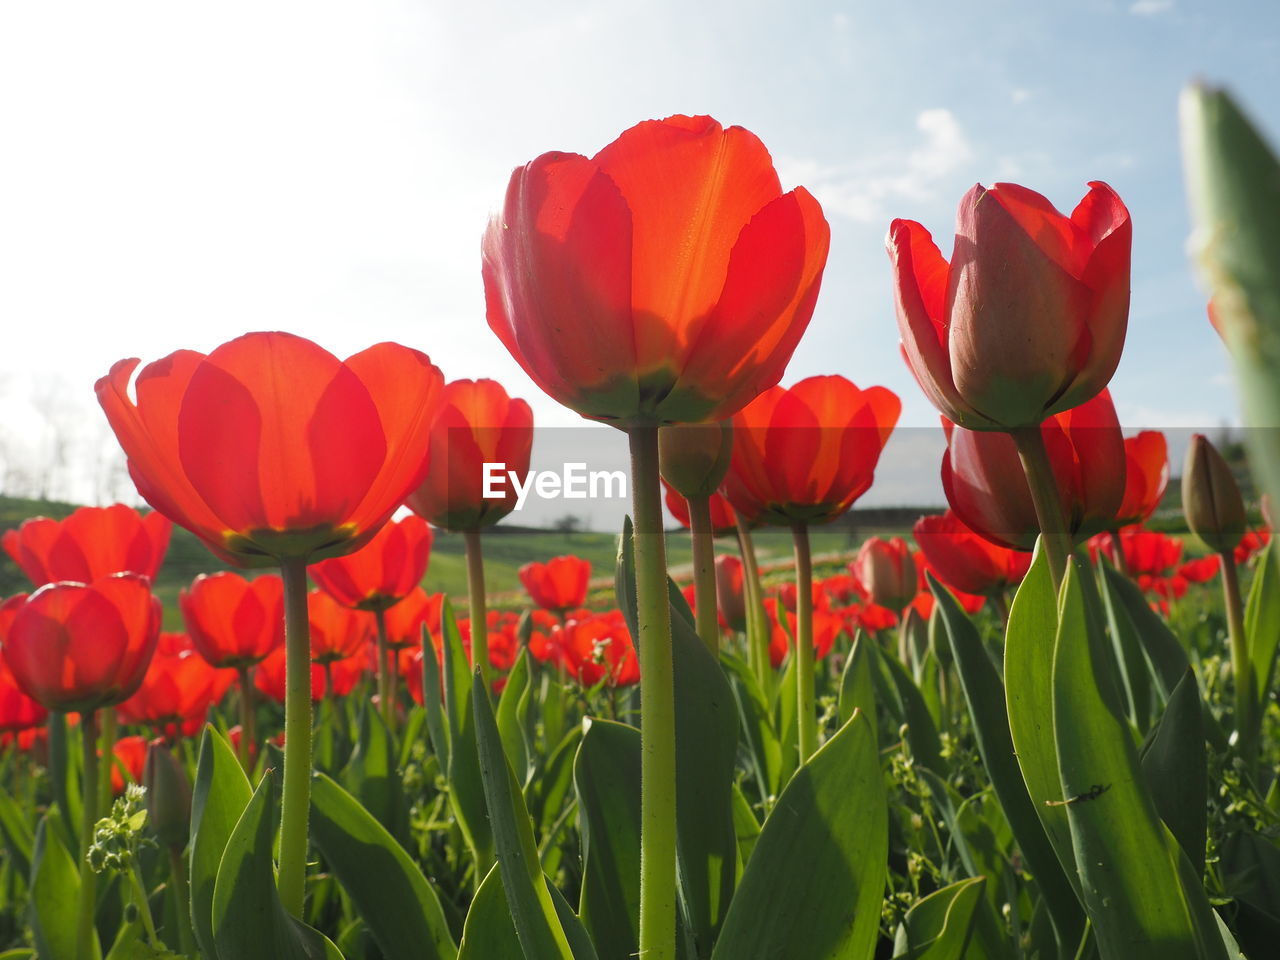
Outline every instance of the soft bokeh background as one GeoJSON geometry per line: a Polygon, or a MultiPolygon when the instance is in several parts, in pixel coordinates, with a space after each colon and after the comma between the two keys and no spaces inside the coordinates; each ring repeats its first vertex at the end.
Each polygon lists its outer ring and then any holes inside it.
{"type": "MultiPolygon", "coordinates": [[[[892,217],[920,219],[949,253],[956,201],[974,181],[1018,180],[1069,210],[1091,179],[1107,179],[1129,203],[1136,229],[1129,346],[1112,388],[1126,426],[1213,427],[1236,419],[1226,355],[1211,329],[1184,253],[1188,224],[1178,150],[1177,95],[1196,75],[1229,85],[1274,137],[1280,127],[1280,4],[1272,2],[907,2],[537,2],[187,3],[17,3],[0,6],[0,223],[0,490],[98,502],[132,494],[91,386],[121,356],[158,357],[180,346],[205,350],[248,329],[288,328],[344,354],[385,338],[424,348],[451,378],[493,376],[532,402],[540,425],[575,426],[578,419],[539,394],[485,325],[477,246],[512,168],[551,148],[592,153],[638,119],[698,111],[753,129],[772,150],[787,185],[807,184],[823,203],[834,232],[818,312],[783,382],[831,371],[902,394],[905,425],[932,426],[935,417],[899,357],[883,237],[892,217]]],[[[866,503],[938,502],[933,447],[903,434],[866,503]]],[[[613,524],[621,505],[559,505],[544,513],[586,512],[598,530],[613,524]]],[[[598,448],[611,468],[620,439],[601,427],[598,448]]]]}

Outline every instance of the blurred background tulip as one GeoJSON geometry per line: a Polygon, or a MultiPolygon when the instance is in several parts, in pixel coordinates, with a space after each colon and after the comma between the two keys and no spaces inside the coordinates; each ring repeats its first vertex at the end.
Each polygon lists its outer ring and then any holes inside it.
{"type": "Polygon", "coordinates": [[[536,605],[545,610],[562,615],[568,610],[582,606],[586,596],[591,570],[590,562],[575,556],[561,556],[550,559],[545,563],[527,563],[519,569],[519,577],[530,597],[536,605]]]}
{"type": "Polygon", "coordinates": [[[1020,583],[1030,566],[1031,553],[998,545],[971,530],[949,509],[945,514],[921,517],[913,527],[913,536],[929,567],[942,582],[954,590],[977,595],[1001,598],[1008,589],[1020,583]]]}
{"type": "Polygon", "coordinates": [[[55,581],[87,582],[113,573],[130,572],[154,579],[167,551],[172,522],[155,511],[141,516],[137,510],[120,503],[107,507],[80,507],[61,521],[38,517],[27,520],[17,529],[6,531],[2,539],[4,549],[36,587],[55,581]]]}

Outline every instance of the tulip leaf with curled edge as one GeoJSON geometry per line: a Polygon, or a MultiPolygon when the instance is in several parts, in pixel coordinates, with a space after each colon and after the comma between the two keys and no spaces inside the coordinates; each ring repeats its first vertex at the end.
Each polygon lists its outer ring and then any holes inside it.
{"type": "Polygon", "coordinates": [[[1280,366],[1280,159],[1227,92],[1195,83],[1183,92],[1181,107],[1183,154],[1194,228],[1190,245],[1234,361],[1247,429],[1243,432],[1253,466],[1273,500],[1280,503],[1280,378],[1275,375],[1280,366]]]}
{"type": "Polygon", "coordinates": [[[505,751],[522,785],[527,783],[532,767],[529,761],[530,751],[522,707],[527,707],[528,702],[526,698],[531,685],[528,647],[522,649],[507,676],[507,681],[499,698],[496,716],[505,751]]]}
{"type": "Polygon", "coordinates": [[[581,821],[583,875],[579,908],[583,923],[591,935],[601,960],[626,960],[636,954],[639,937],[639,906],[641,734],[635,727],[603,720],[589,720],[573,768],[581,821]]]}
{"type": "Polygon", "coordinates": [[[405,842],[409,834],[409,815],[402,783],[397,766],[397,753],[391,732],[387,728],[380,711],[370,702],[366,702],[360,711],[360,733],[348,763],[342,772],[346,787],[373,816],[401,843],[405,842]]]}
{"type": "Polygon", "coordinates": [[[327,776],[318,773],[312,780],[311,834],[327,865],[332,869],[387,960],[453,960],[458,953],[436,893],[405,850],[376,818],[352,795],[327,776]]]}
{"type": "Polygon", "coordinates": [[[868,717],[858,712],[796,772],[765,822],[732,901],[714,951],[712,960],[762,960],[779,957],[872,960],[877,944],[888,857],[888,807],[879,753],[868,717]]]}
{"type": "Polygon", "coordinates": [[[284,908],[277,892],[272,860],[273,834],[272,808],[279,801],[275,794],[275,778],[269,774],[263,777],[227,841],[219,868],[213,896],[212,917],[213,937],[218,957],[239,960],[342,960],[342,955],[327,937],[290,916],[284,908]]]}
{"type": "MultiPolygon", "coordinates": [[[[37,826],[33,847],[30,885],[31,927],[38,956],[47,960],[79,960],[77,940],[78,895],[80,888],[79,870],[76,861],[62,841],[63,832],[55,822],[58,815],[55,810],[42,818],[37,826]]],[[[93,950],[100,955],[95,932],[93,950]]]]}
{"type": "Polygon", "coordinates": [[[252,796],[252,789],[232,747],[213,727],[207,725],[201,739],[191,811],[191,844],[189,858],[190,893],[192,926],[202,954],[209,960],[218,960],[214,938],[212,914],[216,877],[228,841],[252,796]]]}
{"type": "MultiPolygon", "coordinates": [[[[733,894],[737,846],[733,825],[732,798],[740,725],[733,691],[718,660],[697,635],[693,616],[682,594],[668,578],[670,610],[675,711],[678,894],[699,956],[708,956],[733,894]]],[[[616,592],[635,637],[635,622],[634,548],[630,525],[625,523],[616,572],[616,592]]]]}
{"type": "Polygon", "coordinates": [[[456,819],[479,870],[487,869],[493,859],[493,839],[485,806],[485,796],[477,753],[474,714],[470,704],[472,689],[468,659],[450,602],[447,598],[443,602],[441,616],[442,646],[443,704],[449,739],[449,756],[448,775],[450,804],[456,819]]]}
{"type": "Polygon", "coordinates": [[[1280,556],[1273,538],[1258,556],[1245,610],[1245,629],[1258,703],[1266,703],[1275,667],[1277,649],[1280,644],[1280,556]]]}
{"type": "Polygon", "coordinates": [[[1081,895],[1066,808],[1058,805],[1062,799],[1053,724],[1053,653],[1058,624],[1057,599],[1042,541],[1037,543],[1033,561],[1011,604],[1006,631],[1004,654],[1004,692],[1009,731],[1014,754],[1033,808],[1078,899],[1081,895]]]}
{"type": "Polygon", "coordinates": [[[876,733],[876,716],[875,677],[879,667],[875,662],[878,652],[875,645],[863,630],[859,630],[854,638],[841,679],[838,707],[841,722],[847,722],[856,709],[861,709],[871,722],[872,732],[876,733]]]}
{"type": "MultiPolygon", "coordinates": [[[[516,960],[524,954],[512,918],[499,868],[494,866],[480,885],[467,913],[457,960],[516,960]]],[[[585,930],[559,891],[548,880],[547,884],[556,913],[565,929],[574,958],[584,960],[596,957],[593,946],[585,930]]]]}
{"type": "Polygon", "coordinates": [[[1070,878],[1057,857],[1019,767],[1005,707],[1006,698],[1001,679],[975,627],[953,596],[929,573],[929,584],[934,594],[970,714],[978,751],[999,803],[1045,900],[1061,944],[1078,944],[1085,919],[1070,878]]]}
{"type": "Polygon", "coordinates": [[[1103,960],[1218,960],[1225,957],[1220,938],[1204,936],[1203,928],[1210,909],[1198,876],[1189,884],[1181,871],[1185,857],[1159,815],[1146,783],[1129,724],[1122,715],[1106,638],[1100,627],[1099,604],[1090,571],[1074,557],[1063,580],[1060,620],[1053,654],[1052,711],[1061,793],[1051,808],[1066,812],[1085,904],[1103,960]]]}
{"type": "Polygon", "coordinates": [[[1148,787],[1160,816],[1187,855],[1197,877],[1204,873],[1207,826],[1208,767],[1200,693],[1195,674],[1188,668],[1141,753],[1141,763],[1148,787]]]}
{"type": "Polygon", "coordinates": [[[779,782],[782,748],[775,730],[768,702],[747,662],[729,652],[722,650],[720,656],[721,665],[729,679],[737,703],[740,727],[747,747],[746,756],[750,779],[754,781],[760,803],[765,803],[782,788],[779,782]]]}
{"type": "Polygon", "coordinates": [[[555,908],[549,885],[544,875],[533,833],[533,825],[519,784],[503,751],[502,742],[483,678],[477,669],[471,699],[474,713],[479,765],[497,859],[498,868],[513,924],[526,960],[574,960],[565,927],[555,908]]]}
{"type": "Polygon", "coordinates": [[[896,933],[893,954],[894,960],[961,960],[965,957],[983,901],[986,877],[974,877],[948,885],[919,900],[908,910],[896,933]]]}

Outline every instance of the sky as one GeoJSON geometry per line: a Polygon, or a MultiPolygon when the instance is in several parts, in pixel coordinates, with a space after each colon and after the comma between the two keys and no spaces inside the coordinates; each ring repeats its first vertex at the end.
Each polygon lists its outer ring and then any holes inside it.
{"type": "MultiPolygon", "coordinates": [[[[1186,254],[1188,223],[1178,146],[1177,95],[1194,76],[1230,87],[1274,140],[1280,130],[1280,3],[1181,0],[928,2],[534,2],[188,3],[9,3],[0,12],[0,318],[0,485],[22,480],[59,453],[66,465],[44,479],[51,494],[94,501],[127,494],[116,449],[93,398],[92,383],[120,357],[157,358],[181,346],[206,350],[250,329],[289,329],[343,356],[383,339],[424,349],[450,378],[492,376],[532,403],[540,426],[573,427],[582,422],[539,392],[486,327],[478,241],[513,168],[550,149],[593,153],[640,119],[701,112],[754,131],[771,150],[785,186],[806,185],[820,199],[833,232],[818,308],[782,382],[839,372],[861,386],[884,384],[904,399],[903,427],[931,427],[937,419],[900,359],[884,234],[895,216],[922,221],[949,256],[957,201],[974,182],[1018,181],[1069,211],[1095,178],[1109,182],[1127,202],[1134,224],[1132,309],[1126,351],[1111,388],[1125,427],[1212,427],[1237,418],[1227,356],[1210,327],[1186,254]]],[[[894,504],[937,495],[936,467],[893,468],[894,446],[867,503],[894,504]]],[[[601,448],[621,453],[621,437],[601,427],[601,448]]]]}

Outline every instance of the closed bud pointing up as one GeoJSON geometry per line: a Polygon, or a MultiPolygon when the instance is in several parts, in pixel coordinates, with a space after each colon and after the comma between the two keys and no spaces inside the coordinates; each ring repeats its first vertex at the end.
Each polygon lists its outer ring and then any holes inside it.
{"type": "Polygon", "coordinates": [[[1238,485],[1227,463],[1206,437],[1197,433],[1192,437],[1185,461],[1182,480],[1182,497],[1184,514],[1189,527],[1209,548],[1218,553],[1229,553],[1240,543],[1246,524],[1244,505],[1238,485]]]}

